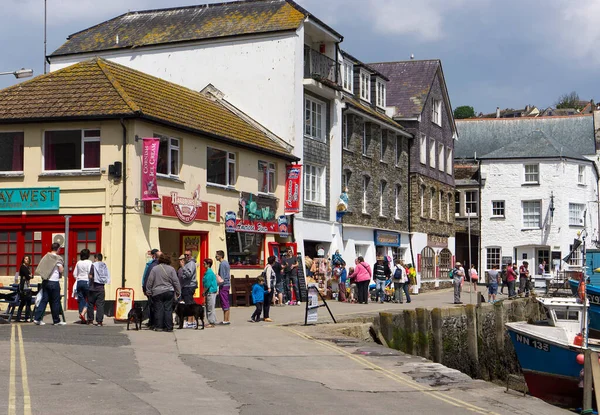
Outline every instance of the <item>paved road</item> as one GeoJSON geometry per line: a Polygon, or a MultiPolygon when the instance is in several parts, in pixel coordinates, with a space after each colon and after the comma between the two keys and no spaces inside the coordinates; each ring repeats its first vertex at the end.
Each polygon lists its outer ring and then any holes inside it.
{"type": "MultiPolygon", "coordinates": [[[[271,313],[276,323],[246,323],[252,309],[236,308],[232,311],[233,325],[200,331],[185,330],[168,333],[125,331],[123,326],[110,323],[103,327],[69,325],[61,327],[20,324],[0,326],[0,372],[5,375],[0,377],[0,414],[123,414],[170,414],[199,413],[222,414],[273,414],[306,412],[320,414],[408,413],[417,414],[440,412],[446,414],[481,413],[512,414],[552,414],[567,413],[533,398],[504,392],[503,388],[481,381],[474,381],[460,373],[437,364],[342,335],[339,327],[330,324],[308,327],[295,324],[303,319],[303,309],[299,307],[275,307],[271,313]]],[[[410,305],[357,305],[332,303],[335,316],[347,318],[376,310],[414,306],[434,306],[451,302],[451,293],[447,291],[416,296],[410,305]]],[[[67,320],[75,321],[74,313],[68,313],[67,320]]]]}

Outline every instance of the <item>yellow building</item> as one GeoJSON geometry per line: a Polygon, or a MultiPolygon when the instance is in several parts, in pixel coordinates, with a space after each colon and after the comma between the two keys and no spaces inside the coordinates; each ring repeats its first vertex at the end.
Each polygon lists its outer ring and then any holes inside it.
{"type": "MultiPolygon", "coordinates": [[[[24,255],[31,255],[35,266],[53,241],[65,241],[64,255],[71,271],[77,260],[79,251],[87,247],[92,253],[103,252],[113,280],[107,290],[107,300],[114,300],[116,288],[123,286],[135,289],[137,299],[141,299],[141,277],[151,249],[156,248],[177,258],[187,246],[200,253],[200,258],[213,257],[216,250],[225,250],[234,276],[255,275],[261,272],[269,252],[269,244],[287,242],[283,204],[287,164],[298,161],[287,144],[225,100],[221,93],[210,85],[198,92],[101,59],[95,58],[0,91],[0,282],[11,283],[24,255]],[[142,171],[150,162],[155,162],[156,178],[147,188],[158,189],[158,200],[142,201],[142,171]],[[235,216],[229,218],[230,232],[225,231],[225,212],[234,212],[235,216]],[[157,154],[149,154],[150,143],[159,143],[157,154]]],[[[76,308],[76,301],[69,299],[69,308],[76,308]]],[[[70,273],[68,289],[72,287],[73,279],[70,273]]]]}

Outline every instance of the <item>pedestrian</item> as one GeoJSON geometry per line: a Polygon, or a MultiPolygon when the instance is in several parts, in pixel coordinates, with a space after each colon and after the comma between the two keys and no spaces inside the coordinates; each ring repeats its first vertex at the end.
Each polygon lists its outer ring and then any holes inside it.
{"type": "Polygon", "coordinates": [[[356,277],[352,277],[352,274],[354,274],[354,267],[349,267],[348,272],[349,276],[348,278],[350,285],[350,295],[349,302],[352,303],[356,303],[358,298],[358,288],[356,282],[356,277]]]}
{"type": "Polygon", "coordinates": [[[454,304],[463,304],[461,301],[461,290],[464,282],[465,272],[460,262],[456,262],[455,267],[453,271],[453,276],[454,298],[454,304]]]}
{"type": "Polygon", "coordinates": [[[255,310],[250,319],[249,322],[255,323],[260,321],[260,316],[262,312],[263,304],[265,295],[264,284],[265,277],[259,276],[256,283],[252,287],[252,296],[253,302],[255,306],[255,310]]]}
{"type": "Polygon", "coordinates": [[[519,290],[518,292],[519,296],[525,295],[525,297],[529,297],[530,291],[528,282],[529,278],[528,261],[523,261],[522,265],[519,268],[519,290]]]}
{"type": "Polygon", "coordinates": [[[384,261],[384,256],[377,256],[376,261],[373,267],[373,274],[376,284],[376,301],[384,304],[385,296],[385,289],[387,280],[391,277],[391,271],[388,263],[384,261]]]}
{"type": "Polygon", "coordinates": [[[504,287],[506,287],[508,286],[507,277],[507,269],[509,265],[503,265],[502,267],[502,271],[500,271],[502,284],[501,287],[500,294],[504,295],[504,287]]]}
{"type": "Polygon", "coordinates": [[[287,252],[287,256],[282,263],[285,277],[286,291],[288,300],[287,304],[290,305],[301,304],[300,299],[298,288],[298,282],[297,271],[298,267],[297,258],[294,254],[293,249],[289,248],[287,252]]]}
{"type": "Polygon", "coordinates": [[[516,297],[515,288],[515,283],[517,278],[517,274],[516,270],[517,268],[517,264],[513,262],[512,266],[508,265],[507,268],[507,275],[508,291],[509,299],[512,299],[516,297]]]}
{"type": "Polygon", "coordinates": [[[90,259],[90,253],[89,249],[85,248],[80,251],[80,260],[77,262],[73,271],[73,275],[76,279],[76,288],[78,304],[79,316],[82,324],[87,324],[88,295],[89,289],[89,276],[91,271],[92,263],[90,259]]]}
{"type": "Polygon", "coordinates": [[[64,259],[57,253],[61,247],[59,243],[52,243],[50,252],[44,255],[36,269],[36,275],[41,276],[42,280],[41,288],[42,292],[41,300],[39,304],[35,309],[34,324],[39,325],[46,325],[43,321],[43,315],[49,302],[54,325],[66,325],[65,322],[60,321],[60,312],[61,308],[60,301],[60,286],[59,282],[64,270],[64,259]]]}
{"type": "MultiPolygon", "coordinates": [[[[185,264],[185,255],[183,254],[179,256],[178,261],[179,262],[177,272],[178,281],[179,281],[181,287],[183,287],[183,271],[185,264]]],[[[183,300],[181,296],[177,299],[178,302],[183,300]]]]}
{"type": "Polygon", "coordinates": [[[403,261],[397,258],[396,263],[396,269],[394,273],[393,279],[394,289],[394,302],[402,304],[403,302],[403,298],[402,291],[406,295],[407,303],[411,303],[411,299],[409,293],[409,281],[406,269],[403,261]]]}
{"type": "Polygon", "coordinates": [[[347,288],[346,288],[348,277],[345,261],[342,258],[341,262],[337,262],[336,269],[339,269],[339,296],[338,300],[341,302],[346,302],[346,292],[347,288]]]}
{"type": "Polygon", "coordinates": [[[32,294],[30,286],[31,277],[31,256],[25,255],[22,260],[19,271],[19,285],[18,289],[19,299],[19,306],[16,318],[16,321],[22,321],[21,316],[23,308],[25,308],[25,322],[31,321],[32,312],[31,308],[32,300],[32,294]]]}
{"type": "Polygon", "coordinates": [[[546,261],[544,260],[542,260],[538,267],[537,274],[541,276],[546,272],[546,261]]]}
{"type": "Polygon", "coordinates": [[[147,294],[146,286],[148,277],[151,271],[158,263],[158,258],[162,252],[157,249],[152,249],[150,252],[151,256],[151,260],[147,263],[143,274],[142,281],[142,292],[146,295],[147,299],[147,307],[149,311],[148,321],[145,325],[150,329],[154,328],[154,308],[152,302],[152,296],[147,294]]]}
{"type": "Polygon", "coordinates": [[[283,306],[284,293],[282,265],[281,266],[280,258],[276,257],[275,263],[273,265],[273,270],[276,275],[275,292],[274,299],[274,303],[278,306],[283,306]]]}
{"type": "Polygon", "coordinates": [[[498,285],[500,278],[499,274],[498,265],[494,264],[491,270],[488,270],[488,302],[493,304],[496,300],[496,296],[498,289],[498,285]]]}
{"type": "Polygon", "coordinates": [[[358,294],[358,304],[368,304],[368,296],[369,284],[372,276],[372,272],[369,264],[365,262],[363,257],[359,256],[355,261],[355,268],[353,272],[350,277],[356,279],[357,288],[358,294]]]}
{"type": "Polygon", "coordinates": [[[218,290],[216,275],[212,269],[213,262],[211,258],[206,258],[203,262],[206,271],[203,277],[203,283],[207,316],[208,323],[207,328],[214,328],[216,323],[215,303],[218,290]]]}
{"type": "Polygon", "coordinates": [[[230,266],[228,262],[225,258],[224,250],[217,250],[215,256],[217,261],[219,261],[219,265],[217,274],[220,276],[223,281],[219,288],[219,296],[222,310],[223,310],[223,318],[222,325],[230,325],[230,305],[229,298],[231,281],[230,266]]]}
{"type": "Polygon", "coordinates": [[[469,277],[470,281],[469,288],[469,293],[471,293],[471,285],[472,285],[474,289],[474,293],[477,293],[477,285],[479,277],[476,269],[474,264],[471,264],[471,266],[469,270],[469,277]]]}
{"type": "Polygon", "coordinates": [[[93,324],[94,318],[94,306],[96,309],[96,326],[103,326],[104,309],[105,301],[105,285],[110,283],[110,275],[107,265],[103,261],[103,255],[97,252],[94,256],[94,261],[90,270],[89,279],[88,307],[87,312],[87,325],[93,324]]]}
{"type": "Polygon", "coordinates": [[[270,322],[274,321],[270,318],[270,309],[272,298],[274,291],[276,280],[276,276],[273,270],[273,265],[275,262],[275,256],[269,256],[267,260],[267,264],[263,272],[264,276],[264,279],[266,283],[264,289],[264,303],[263,307],[264,319],[265,322],[270,322]]]}
{"type": "Polygon", "coordinates": [[[177,278],[177,274],[174,268],[170,265],[171,259],[169,255],[161,253],[158,258],[158,263],[151,271],[147,283],[147,293],[151,296],[154,310],[154,330],[158,331],[173,332],[173,320],[172,316],[174,299],[181,295],[181,287],[177,278]]]}
{"type": "MultiPolygon", "coordinates": [[[[191,250],[186,249],[184,253],[184,260],[185,262],[182,274],[181,296],[184,303],[190,305],[195,303],[193,296],[198,286],[197,277],[197,269],[196,262],[191,250]]],[[[183,328],[195,328],[196,324],[194,316],[188,316],[184,324],[183,328]]]]}

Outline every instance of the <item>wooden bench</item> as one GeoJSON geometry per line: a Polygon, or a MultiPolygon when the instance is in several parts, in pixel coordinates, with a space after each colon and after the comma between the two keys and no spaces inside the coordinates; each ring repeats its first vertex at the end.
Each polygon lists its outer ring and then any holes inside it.
{"type": "Polygon", "coordinates": [[[231,282],[232,306],[250,306],[252,303],[251,299],[252,297],[252,286],[257,282],[257,278],[250,278],[247,274],[245,277],[241,277],[235,278],[232,274],[231,282]]]}
{"type": "Polygon", "coordinates": [[[7,304],[7,309],[4,311],[0,311],[0,317],[6,319],[10,323],[12,319],[15,312],[15,308],[17,308],[19,304],[19,301],[17,289],[10,287],[4,287],[0,287],[0,303],[7,304]]]}

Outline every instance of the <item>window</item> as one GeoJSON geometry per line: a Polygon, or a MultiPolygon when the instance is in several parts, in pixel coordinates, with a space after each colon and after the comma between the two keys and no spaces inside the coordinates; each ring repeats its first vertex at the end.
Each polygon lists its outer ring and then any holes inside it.
{"type": "Polygon", "coordinates": [[[366,101],[370,102],[371,100],[371,94],[370,75],[369,73],[362,70],[360,72],[360,98],[366,101]]]}
{"type": "Polygon", "coordinates": [[[368,213],[367,209],[368,207],[368,190],[369,182],[370,180],[368,176],[363,176],[362,197],[362,213],[368,213]]]}
{"type": "Polygon", "coordinates": [[[304,199],[305,201],[314,203],[325,204],[324,197],[324,185],[325,169],[322,167],[311,165],[305,165],[305,174],[304,178],[305,182],[305,188],[304,199]]]}
{"type": "Polygon", "coordinates": [[[569,245],[569,252],[573,252],[568,262],[569,265],[580,266],[581,266],[581,261],[582,255],[581,248],[578,248],[574,250],[574,245],[569,245]]]}
{"type": "Polygon", "coordinates": [[[387,134],[383,134],[385,133],[381,130],[380,131],[380,161],[384,163],[385,158],[385,154],[387,149],[387,134]]]}
{"type": "Polygon", "coordinates": [[[443,192],[440,191],[438,194],[438,208],[439,206],[438,215],[438,220],[442,221],[442,208],[443,192]]]}
{"type": "Polygon", "coordinates": [[[523,217],[523,228],[541,228],[541,201],[522,201],[523,217]]]}
{"type": "Polygon", "coordinates": [[[429,217],[433,219],[434,217],[434,208],[433,210],[434,201],[436,196],[436,192],[434,188],[431,188],[429,204],[430,212],[429,217]]]}
{"type": "Polygon", "coordinates": [[[0,172],[23,172],[24,156],[24,132],[0,132],[0,147],[2,150],[0,153],[0,172]]]}
{"type": "Polygon", "coordinates": [[[384,213],[384,201],[386,188],[386,184],[385,180],[380,182],[379,191],[379,216],[385,216],[384,213]]]}
{"type": "Polygon", "coordinates": [[[362,145],[362,154],[366,156],[367,154],[368,156],[368,150],[369,144],[367,134],[367,122],[364,122],[363,124],[362,145]]]}
{"type": "Polygon", "coordinates": [[[376,85],[376,105],[381,108],[385,108],[386,104],[386,86],[385,82],[378,79],[377,78],[376,85]]]}
{"type": "Polygon", "coordinates": [[[432,102],[432,122],[440,126],[442,125],[441,112],[442,102],[441,100],[433,99],[432,102]]]}
{"type": "Polygon", "coordinates": [[[505,216],[505,202],[506,201],[503,200],[499,201],[492,201],[492,217],[500,217],[504,218],[505,216]]]}
{"type": "Polygon", "coordinates": [[[525,166],[524,164],[525,183],[528,184],[539,184],[539,164],[526,164],[525,166]]]}
{"type": "Polygon", "coordinates": [[[305,97],[305,124],[304,135],[307,137],[324,142],[325,142],[325,117],[324,113],[325,109],[325,104],[312,98],[305,97]]]}
{"type": "Polygon", "coordinates": [[[487,265],[486,269],[490,270],[491,268],[492,270],[494,266],[496,266],[500,269],[501,249],[499,248],[487,248],[487,265]]]}
{"type": "Polygon", "coordinates": [[[423,186],[420,186],[420,191],[419,195],[420,199],[420,213],[421,217],[424,217],[424,200],[425,186],[421,185],[423,186]]]}
{"type": "Polygon", "coordinates": [[[348,170],[344,170],[343,174],[342,175],[342,190],[343,192],[348,191],[345,189],[349,189],[350,180],[351,176],[351,172],[348,170]]]}
{"type": "Polygon", "coordinates": [[[444,154],[445,148],[443,144],[438,144],[438,169],[443,172],[445,168],[445,159],[444,154]]]}
{"type": "Polygon", "coordinates": [[[344,60],[342,64],[342,88],[351,93],[353,92],[353,65],[351,62],[344,60]]]}
{"type": "Polygon", "coordinates": [[[460,192],[455,192],[455,216],[460,216],[460,204],[461,206],[460,199],[460,192]]]}
{"type": "Polygon", "coordinates": [[[453,151],[451,148],[447,148],[446,155],[446,172],[447,174],[452,175],[453,169],[453,160],[452,155],[453,151]]]}
{"type": "Polygon", "coordinates": [[[452,201],[452,194],[450,193],[448,193],[448,198],[446,207],[447,211],[447,222],[449,222],[451,221],[450,216],[450,208],[452,201]]]}
{"type": "Polygon", "coordinates": [[[420,163],[422,164],[426,164],[427,150],[427,140],[426,136],[422,134],[420,137],[420,163]]]}
{"type": "Polygon", "coordinates": [[[400,164],[400,159],[402,150],[401,149],[401,140],[399,136],[396,136],[395,139],[395,166],[399,166],[400,164]]]}
{"type": "Polygon", "coordinates": [[[276,181],[276,167],[275,163],[264,161],[258,161],[259,185],[259,192],[271,194],[275,193],[276,181]]]}
{"type": "Polygon", "coordinates": [[[236,154],[218,149],[207,147],[207,182],[213,184],[224,186],[235,186],[237,177],[236,168],[236,154]]]}
{"type": "Polygon", "coordinates": [[[586,167],[582,165],[579,165],[578,168],[578,184],[581,185],[585,185],[585,175],[586,167]]]}
{"type": "Polygon", "coordinates": [[[429,155],[429,164],[431,168],[435,168],[436,158],[435,152],[436,150],[435,140],[430,140],[429,155]]]}
{"type": "Polygon", "coordinates": [[[264,265],[264,239],[265,235],[261,233],[238,232],[226,233],[226,241],[228,260],[232,269],[235,268],[262,268],[264,265]]]}
{"type": "Polygon", "coordinates": [[[395,219],[401,219],[400,210],[401,186],[400,185],[396,185],[395,188],[394,199],[395,203],[394,208],[394,215],[395,219]]]}
{"type": "Polygon", "coordinates": [[[154,137],[160,139],[159,148],[159,154],[157,164],[157,174],[169,176],[179,176],[179,139],[163,136],[155,133],[154,137]]]}
{"type": "Polygon", "coordinates": [[[20,258],[17,258],[17,232],[8,232],[4,231],[0,233],[0,275],[12,275],[14,276],[18,269],[20,258]]]}
{"type": "Polygon", "coordinates": [[[348,118],[347,114],[343,114],[342,117],[342,138],[343,148],[345,149],[349,149],[350,143],[350,137],[348,127],[348,118]]]}
{"type": "Polygon", "coordinates": [[[584,218],[583,216],[585,208],[584,204],[569,203],[569,226],[583,226],[584,218]]]}
{"type": "Polygon", "coordinates": [[[44,137],[44,170],[49,171],[88,170],[100,170],[100,130],[64,130],[62,131],[46,131],[44,137]]]}
{"type": "Polygon", "coordinates": [[[468,216],[477,216],[478,212],[478,192],[476,191],[465,191],[465,212],[466,212],[468,216]]]}

